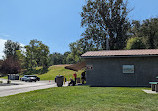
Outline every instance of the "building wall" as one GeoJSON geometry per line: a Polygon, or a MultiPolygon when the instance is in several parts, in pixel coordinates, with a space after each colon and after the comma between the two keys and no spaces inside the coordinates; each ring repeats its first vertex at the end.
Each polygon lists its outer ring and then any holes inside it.
{"type": "Polygon", "coordinates": [[[158,76],[158,57],[138,57],[120,58],[116,57],[118,58],[101,58],[85,59],[86,61],[87,66],[92,66],[93,68],[87,71],[86,76],[87,74],[87,84],[93,86],[150,86],[149,83],[149,81],[156,81],[156,76],[158,76]],[[123,65],[134,65],[134,73],[132,74],[127,74],[123,73],[123,65]]]}

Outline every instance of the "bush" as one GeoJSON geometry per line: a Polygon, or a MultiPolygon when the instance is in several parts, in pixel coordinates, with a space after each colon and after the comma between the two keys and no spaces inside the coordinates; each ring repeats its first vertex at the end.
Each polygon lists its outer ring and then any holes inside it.
{"type": "Polygon", "coordinates": [[[132,49],[145,49],[146,48],[144,42],[143,44],[142,38],[138,37],[133,37],[135,38],[130,38],[127,42],[126,48],[124,48],[129,50],[132,49]]]}

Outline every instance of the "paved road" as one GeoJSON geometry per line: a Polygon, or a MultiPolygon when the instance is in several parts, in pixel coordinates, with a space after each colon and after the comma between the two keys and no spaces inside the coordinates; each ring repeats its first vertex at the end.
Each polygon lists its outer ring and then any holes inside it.
{"type": "MultiPolygon", "coordinates": [[[[4,85],[0,85],[0,97],[12,95],[20,93],[22,93],[36,90],[49,88],[53,87],[57,87],[55,82],[54,81],[48,82],[50,81],[42,81],[32,82],[16,81],[12,81],[12,85],[9,86],[4,85]],[[14,84],[19,84],[17,85],[13,85],[14,84]]],[[[2,79],[0,78],[0,82],[2,80],[4,84],[5,83],[7,82],[7,80],[3,79],[2,79]]],[[[67,86],[67,82],[66,84],[63,86],[67,86]]]]}

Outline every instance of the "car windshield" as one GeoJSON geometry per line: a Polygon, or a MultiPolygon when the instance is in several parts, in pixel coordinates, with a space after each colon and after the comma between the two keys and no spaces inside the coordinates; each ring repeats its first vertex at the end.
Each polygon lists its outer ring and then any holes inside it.
{"type": "Polygon", "coordinates": [[[38,76],[30,75],[24,75],[24,77],[36,77],[38,76]]]}

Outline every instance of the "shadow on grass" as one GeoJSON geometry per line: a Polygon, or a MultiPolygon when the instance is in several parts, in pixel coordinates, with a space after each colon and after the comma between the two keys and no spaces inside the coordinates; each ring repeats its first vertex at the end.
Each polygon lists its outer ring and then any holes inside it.
{"type": "Polygon", "coordinates": [[[21,74],[25,75],[36,74],[43,74],[48,72],[48,68],[42,68],[40,69],[36,70],[38,69],[26,70],[21,74]]]}

